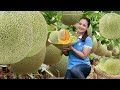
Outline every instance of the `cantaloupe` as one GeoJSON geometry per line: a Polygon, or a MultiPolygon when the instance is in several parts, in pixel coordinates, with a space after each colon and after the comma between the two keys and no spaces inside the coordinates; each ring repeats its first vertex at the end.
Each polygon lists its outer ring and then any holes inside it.
{"type": "Polygon", "coordinates": [[[48,40],[50,40],[51,43],[58,44],[58,32],[60,31],[54,31],[50,33],[48,40]]]}
{"type": "Polygon", "coordinates": [[[62,14],[61,22],[66,25],[73,25],[77,23],[77,21],[78,23],[81,17],[82,17],[83,13],[82,11],[63,11],[63,16],[62,14]]]}
{"type": "Polygon", "coordinates": [[[31,51],[28,53],[27,57],[30,57],[35,55],[45,46],[47,39],[48,31],[47,27],[47,23],[45,19],[42,14],[38,11],[30,11],[29,14],[33,29],[33,43],[31,51]]]}
{"type": "Polygon", "coordinates": [[[101,41],[98,41],[97,44],[97,48],[95,52],[93,52],[97,55],[99,52],[98,48],[101,46],[101,41]]]}
{"type": "Polygon", "coordinates": [[[35,55],[31,57],[27,57],[22,60],[21,61],[11,65],[11,71],[14,73],[20,74],[24,74],[33,73],[37,71],[43,62],[46,54],[46,46],[44,46],[40,51],[40,52],[35,55]]]}
{"type": "Polygon", "coordinates": [[[115,75],[120,74],[120,60],[111,58],[112,59],[108,59],[104,64],[104,69],[107,74],[110,74],[115,75]]]}
{"type": "Polygon", "coordinates": [[[106,44],[102,45],[102,43],[97,49],[99,52],[96,54],[100,56],[105,56],[106,50],[107,52],[107,48],[106,44]]]}
{"type": "Polygon", "coordinates": [[[87,31],[87,33],[92,39],[92,26],[91,23],[87,31]]]}
{"type": "Polygon", "coordinates": [[[98,68],[105,72],[105,73],[115,75],[120,74],[120,60],[106,57],[102,58],[101,57],[99,64],[95,67],[98,68]]]}
{"type": "MultiPolygon", "coordinates": [[[[49,46],[50,44],[50,42],[48,40],[51,33],[51,32],[55,31],[54,28],[53,29],[51,25],[47,25],[48,29],[48,33],[47,37],[46,46],[49,46]]],[[[54,41],[54,40],[53,39],[53,41],[54,41]]]]}
{"type": "Polygon", "coordinates": [[[16,63],[20,61],[27,56],[28,52],[29,53],[32,46],[33,40],[33,34],[32,25],[29,19],[30,19],[29,17],[29,13],[26,11],[1,11],[0,14],[0,64],[11,64],[16,63]]]}
{"type": "Polygon", "coordinates": [[[60,62],[55,65],[51,66],[49,70],[53,73],[53,75],[61,77],[64,77],[66,73],[67,69],[68,61],[68,56],[62,55],[62,57],[60,61],[58,61],[60,62]]]}
{"type": "Polygon", "coordinates": [[[97,45],[98,43],[97,48],[97,50],[96,48],[95,54],[101,56],[105,56],[106,50],[107,52],[107,48],[106,44],[102,45],[100,40],[99,42],[98,40],[97,45]]]}
{"type": "Polygon", "coordinates": [[[50,44],[51,45],[47,46],[46,53],[46,55],[43,63],[49,65],[53,65],[58,63],[62,57],[62,51],[60,50],[56,47],[54,45],[50,44]]]}
{"type": "Polygon", "coordinates": [[[58,43],[63,44],[67,44],[71,42],[70,36],[70,32],[68,30],[62,29],[61,29],[58,34],[58,43]]]}
{"type": "Polygon", "coordinates": [[[108,13],[104,15],[99,21],[99,28],[100,34],[104,37],[108,39],[115,39],[120,38],[120,15],[119,15],[115,13],[108,13]]]}
{"type": "Polygon", "coordinates": [[[120,51],[119,52],[119,47],[117,46],[115,46],[112,52],[113,57],[114,56],[118,55],[120,51]]]}
{"type": "Polygon", "coordinates": [[[95,52],[97,49],[97,40],[95,36],[92,36],[92,40],[93,46],[92,45],[91,53],[95,53],[95,52]]]}
{"type": "Polygon", "coordinates": [[[107,46],[107,50],[113,50],[115,45],[114,46],[114,42],[112,40],[107,46]]]}
{"type": "Polygon", "coordinates": [[[111,57],[112,55],[112,51],[107,50],[105,54],[106,57],[111,57]]]}
{"type": "Polygon", "coordinates": [[[111,58],[108,57],[104,57],[100,58],[98,65],[95,67],[101,69],[103,71],[105,71],[104,67],[104,63],[109,59],[111,58]]]}
{"type": "Polygon", "coordinates": [[[78,40],[78,36],[75,32],[71,31],[69,33],[69,31],[65,29],[61,29],[60,31],[55,31],[51,32],[49,36],[48,41],[59,49],[61,49],[59,50],[63,49],[64,45],[65,46],[71,45],[77,42],[78,40]]]}

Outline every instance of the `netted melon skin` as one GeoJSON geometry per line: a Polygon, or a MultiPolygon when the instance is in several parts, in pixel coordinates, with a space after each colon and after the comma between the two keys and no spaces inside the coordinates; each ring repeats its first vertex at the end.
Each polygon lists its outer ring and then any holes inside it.
{"type": "Polygon", "coordinates": [[[60,60],[62,57],[62,51],[60,50],[52,44],[49,44],[51,45],[47,46],[45,59],[44,62],[44,64],[51,65],[57,64],[60,60]]]}
{"type": "Polygon", "coordinates": [[[120,15],[119,15],[115,13],[108,13],[104,15],[99,21],[99,28],[100,34],[104,37],[108,39],[115,39],[120,38],[120,15]]]}
{"type": "Polygon", "coordinates": [[[68,60],[68,56],[62,55],[62,57],[60,61],[58,61],[60,62],[55,65],[50,67],[50,71],[56,76],[63,77],[65,76],[67,70],[68,60]]]}
{"type": "Polygon", "coordinates": [[[28,15],[29,17],[29,12],[27,11],[1,11],[0,14],[0,64],[12,64],[20,61],[24,58],[26,57],[32,46],[33,39],[33,35],[32,26],[31,24],[28,15]]]}
{"type": "Polygon", "coordinates": [[[11,65],[11,71],[14,73],[20,74],[24,74],[33,73],[37,71],[44,61],[45,56],[46,52],[46,46],[45,46],[41,49],[43,50],[39,50],[41,51],[37,54],[31,57],[27,57],[22,60],[21,61],[11,65]]]}
{"type": "Polygon", "coordinates": [[[83,14],[82,11],[63,11],[63,16],[62,14],[61,22],[66,25],[73,25],[79,22],[79,21],[83,14]]]}
{"type": "Polygon", "coordinates": [[[38,11],[30,11],[29,14],[33,29],[33,39],[32,48],[30,52],[28,53],[27,57],[30,57],[36,55],[45,45],[47,40],[48,32],[47,23],[45,19],[42,14],[38,11]]]}

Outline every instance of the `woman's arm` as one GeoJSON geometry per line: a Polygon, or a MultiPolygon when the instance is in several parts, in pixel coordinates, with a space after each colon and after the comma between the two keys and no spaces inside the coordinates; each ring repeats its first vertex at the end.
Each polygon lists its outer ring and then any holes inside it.
{"type": "Polygon", "coordinates": [[[91,48],[87,47],[84,47],[82,51],[83,52],[81,52],[77,50],[71,46],[70,45],[70,50],[71,50],[79,57],[84,60],[85,59],[87,58],[91,51],[91,48]]]}

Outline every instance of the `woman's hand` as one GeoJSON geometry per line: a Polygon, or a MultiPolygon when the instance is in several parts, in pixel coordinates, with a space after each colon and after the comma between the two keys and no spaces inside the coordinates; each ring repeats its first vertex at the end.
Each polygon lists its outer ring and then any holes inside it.
{"type": "Polygon", "coordinates": [[[62,53],[66,56],[70,55],[69,54],[68,51],[70,50],[69,46],[64,46],[62,50],[62,53]]]}
{"type": "Polygon", "coordinates": [[[63,50],[68,51],[73,49],[73,47],[74,46],[70,45],[66,47],[63,47],[63,50]]]}
{"type": "Polygon", "coordinates": [[[69,51],[70,49],[68,45],[67,47],[63,47],[63,50],[61,51],[69,51]]]}
{"type": "Polygon", "coordinates": [[[69,45],[69,50],[72,50],[73,48],[73,46],[71,45],[69,45]]]}

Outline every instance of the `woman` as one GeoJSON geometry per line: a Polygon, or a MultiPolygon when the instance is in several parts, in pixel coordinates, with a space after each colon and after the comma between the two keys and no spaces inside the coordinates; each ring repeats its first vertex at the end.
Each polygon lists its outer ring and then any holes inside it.
{"type": "Polygon", "coordinates": [[[63,53],[66,57],[67,56],[69,55],[68,64],[67,71],[65,77],[65,79],[69,79],[73,78],[84,79],[88,76],[91,70],[91,66],[88,56],[90,54],[92,47],[92,40],[87,34],[87,30],[89,27],[90,23],[90,19],[86,18],[87,17],[82,17],[80,20],[80,22],[76,24],[76,31],[79,37],[79,39],[77,43],[75,43],[75,44],[63,49],[63,53]]]}

